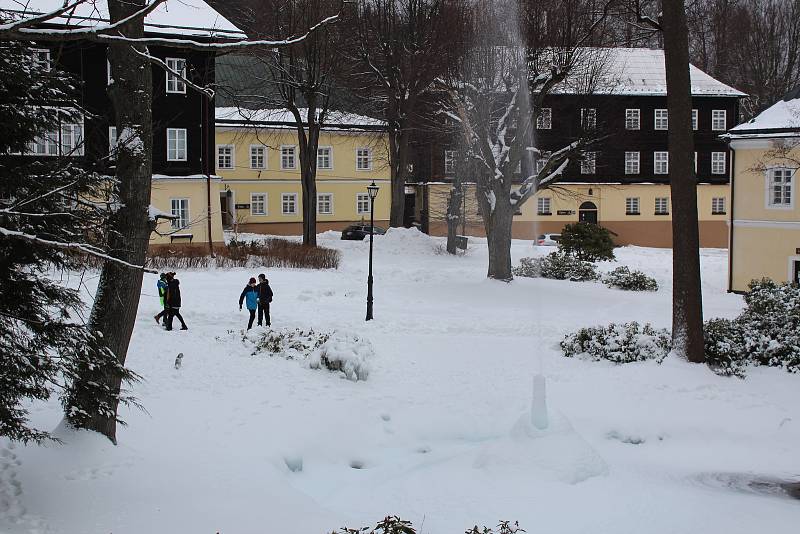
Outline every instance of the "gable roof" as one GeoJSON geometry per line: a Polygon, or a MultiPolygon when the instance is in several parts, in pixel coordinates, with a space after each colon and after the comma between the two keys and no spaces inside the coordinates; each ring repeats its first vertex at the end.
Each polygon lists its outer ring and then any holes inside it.
{"type": "Polygon", "coordinates": [[[754,137],[787,136],[795,137],[800,135],[800,86],[788,93],[780,100],[752,119],[735,127],[728,132],[728,137],[733,138],[754,137]]]}
{"type": "MultiPolygon", "coordinates": [[[[240,39],[246,37],[237,27],[202,0],[167,0],[145,18],[145,29],[148,33],[213,38],[227,38],[240,39]]],[[[101,27],[110,21],[106,0],[88,0],[67,13],[47,21],[47,23],[81,27],[101,27]]],[[[0,0],[0,9],[9,12],[17,18],[30,17],[36,14],[49,13],[63,7],[65,0],[0,0]]]]}

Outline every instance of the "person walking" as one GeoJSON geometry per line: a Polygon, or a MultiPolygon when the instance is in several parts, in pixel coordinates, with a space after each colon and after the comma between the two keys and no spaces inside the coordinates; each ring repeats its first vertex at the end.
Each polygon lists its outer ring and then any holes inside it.
{"type": "Polygon", "coordinates": [[[242,292],[239,299],[239,309],[242,310],[242,305],[246,300],[246,306],[249,312],[249,320],[247,330],[251,330],[256,314],[256,310],[260,308],[258,301],[258,291],[255,277],[250,279],[242,292]]]}
{"type": "Polygon", "coordinates": [[[154,318],[159,326],[161,323],[161,318],[165,316],[165,325],[166,323],[166,317],[168,313],[168,308],[165,300],[167,288],[166,273],[161,273],[160,278],[157,283],[157,289],[162,309],[154,318]]]}
{"type": "Polygon", "coordinates": [[[168,308],[168,312],[166,322],[166,330],[172,330],[173,320],[176,316],[178,318],[181,324],[181,330],[188,330],[188,328],[180,313],[181,301],[180,285],[179,281],[175,276],[176,273],[171,272],[166,275],[167,284],[166,303],[168,308]]]}
{"type": "Polygon", "coordinates": [[[273,292],[265,275],[263,273],[258,275],[259,282],[257,286],[258,296],[258,325],[262,327],[262,322],[267,327],[271,326],[270,311],[270,303],[272,302],[273,292]]]}

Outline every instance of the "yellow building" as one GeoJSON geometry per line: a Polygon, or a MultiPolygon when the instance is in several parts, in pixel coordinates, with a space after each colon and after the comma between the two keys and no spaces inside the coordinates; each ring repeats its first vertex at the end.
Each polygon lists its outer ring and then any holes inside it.
{"type": "MultiPolygon", "coordinates": [[[[216,170],[221,179],[218,203],[225,228],[235,228],[239,231],[283,235],[302,235],[302,189],[300,179],[300,156],[296,131],[290,114],[282,110],[246,110],[235,108],[218,108],[216,114],[216,170]]],[[[317,231],[340,230],[352,223],[370,220],[370,205],[366,187],[373,181],[381,188],[375,203],[375,225],[385,225],[389,219],[390,201],[390,169],[388,163],[388,138],[383,123],[367,117],[335,112],[330,115],[320,136],[317,158],[317,231]]]]}
{"type": "Polygon", "coordinates": [[[800,282],[800,206],[797,192],[800,161],[800,86],[752,120],[732,129],[727,136],[734,153],[734,170],[732,180],[732,201],[730,235],[729,291],[745,291],[750,280],[768,277],[778,282],[800,282]]]}
{"type": "MultiPolygon", "coordinates": [[[[552,188],[539,192],[525,203],[513,219],[513,237],[517,239],[532,239],[542,233],[559,233],[565,225],[580,221],[595,222],[607,228],[614,234],[614,241],[619,245],[631,244],[656,247],[672,247],[670,187],[665,184],[585,184],[560,183],[552,188]]],[[[728,246],[727,211],[729,188],[727,184],[699,184],[698,189],[698,211],[701,247],[723,248],[728,246]]],[[[430,214],[430,233],[434,235],[446,235],[445,215],[450,184],[427,184],[423,193],[428,199],[428,210],[430,214]]],[[[472,201],[466,207],[468,225],[465,231],[471,235],[485,235],[476,202],[472,201]]],[[[474,199],[474,186],[470,186],[466,198],[474,199]]]]}

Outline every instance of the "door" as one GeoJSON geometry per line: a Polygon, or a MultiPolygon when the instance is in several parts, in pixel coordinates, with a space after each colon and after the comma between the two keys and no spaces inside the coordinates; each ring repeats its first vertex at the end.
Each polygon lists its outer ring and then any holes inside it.
{"type": "Polygon", "coordinates": [[[800,261],[796,260],[793,261],[792,276],[792,282],[795,284],[800,284],[800,261]]]}
{"type": "Polygon", "coordinates": [[[598,224],[598,210],[596,205],[592,202],[585,202],[580,205],[579,210],[579,221],[594,224],[598,224]]]}

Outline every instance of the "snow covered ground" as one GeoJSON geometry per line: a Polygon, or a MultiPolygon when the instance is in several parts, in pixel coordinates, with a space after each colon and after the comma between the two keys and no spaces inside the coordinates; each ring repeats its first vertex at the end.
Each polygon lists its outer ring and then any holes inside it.
{"type": "MultiPolygon", "coordinates": [[[[618,250],[619,263],[639,268],[656,277],[662,288],[656,293],[627,293],[596,284],[521,278],[509,284],[486,280],[486,248],[475,238],[464,258],[437,253],[443,242],[411,231],[392,232],[375,242],[375,322],[364,323],[368,242],[341,242],[336,233],[321,234],[321,244],[342,249],[343,263],[338,271],[265,270],[275,292],[272,325],[356,333],[370,341],[375,351],[368,380],[355,382],[278,357],[253,356],[238,334],[247,322],[236,301],[252,270],[180,272],[187,332],[161,330],[151,318],[158,310],[154,276],[147,277],[128,364],[146,378],[134,391],[148,411],[126,410],[117,448],[95,435],[60,431],[64,446],[22,447],[0,442],[0,532],[69,534],[216,533],[326,534],[343,526],[364,526],[393,513],[410,520],[425,534],[458,534],[474,524],[496,525],[499,519],[517,520],[531,533],[790,533],[800,521],[800,501],[759,493],[747,484],[748,477],[800,477],[800,378],[775,369],[751,369],[746,380],[718,377],[705,368],[673,360],[619,366],[562,358],[556,345],[567,331],[586,325],[635,320],[669,328],[671,251],[630,247],[618,250]],[[543,432],[530,425],[532,376],[546,374],[551,427],[543,432]],[[172,366],[178,352],[185,353],[180,371],[172,366]]],[[[742,298],[725,293],[726,251],[704,250],[703,257],[705,316],[737,316],[742,298]]],[[[34,423],[54,429],[60,422],[60,406],[53,402],[33,407],[34,423]]],[[[514,242],[514,259],[534,254],[529,242],[514,242]]]]}

